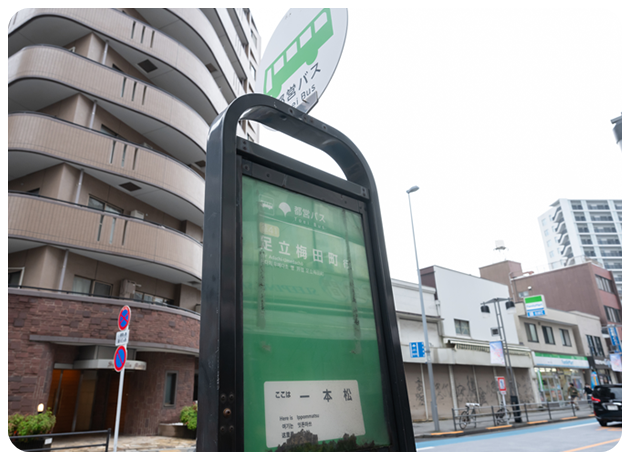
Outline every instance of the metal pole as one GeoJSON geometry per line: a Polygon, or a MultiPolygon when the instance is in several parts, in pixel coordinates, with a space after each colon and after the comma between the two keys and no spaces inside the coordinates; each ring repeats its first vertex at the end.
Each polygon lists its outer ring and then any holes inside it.
{"type": "Polygon", "coordinates": [[[124,366],[120,373],[120,377],[118,395],[116,415],[115,431],[114,438],[114,446],[113,451],[117,453],[117,447],[119,428],[120,417],[121,407],[123,388],[124,380],[125,368],[124,366]]]}
{"type": "Polygon", "coordinates": [[[517,392],[515,378],[511,364],[511,360],[508,347],[507,339],[504,327],[500,303],[502,299],[496,298],[494,299],[495,311],[497,317],[497,321],[501,338],[505,364],[510,390],[510,397],[512,409],[512,412],[514,412],[515,420],[518,424],[522,422],[520,415],[520,409],[518,406],[519,397],[517,392]]]}
{"type": "Polygon", "coordinates": [[[431,410],[435,431],[440,432],[436,400],[435,389],[429,341],[428,336],[428,331],[424,304],[423,297],[423,293],[421,279],[421,273],[419,267],[414,227],[412,210],[410,198],[410,193],[417,190],[417,186],[414,191],[413,188],[407,191],[409,204],[413,238],[419,286],[419,292],[423,327],[425,346],[426,361],[428,369],[431,394],[431,410]]]}

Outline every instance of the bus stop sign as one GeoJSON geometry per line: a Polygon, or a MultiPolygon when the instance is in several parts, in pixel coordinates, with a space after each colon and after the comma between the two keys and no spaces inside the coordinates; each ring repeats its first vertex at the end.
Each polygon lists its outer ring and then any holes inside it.
{"type": "Polygon", "coordinates": [[[199,358],[197,451],[290,451],[306,444],[332,443],[335,449],[401,451],[416,451],[378,198],[374,179],[362,154],[348,138],[333,128],[272,97],[261,94],[247,94],[235,100],[211,125],[207,151],[199,358]],[[339,164],[347,179],[340,179],[235,135],[240,119],[256,121],[324,151],[339,164]]]}
{"type": "Polygon", "coordinates": [[[325,90],[333,75],[341,56],[344,47],[348,22],[348,13],[346,8],[293,8],[288,11],[275,30],[265,50],[260,67],[263,74],[256,80],[256,92],[268,95],[278,99],[293,107],[298,107],[304,112],[309,112],[325,90]]]}

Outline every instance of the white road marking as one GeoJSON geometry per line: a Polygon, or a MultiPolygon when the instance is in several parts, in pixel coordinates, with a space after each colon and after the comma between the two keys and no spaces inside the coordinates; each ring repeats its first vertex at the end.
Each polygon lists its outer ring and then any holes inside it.
{"type": "Polygon", "coordinates": [[[572,426],[560,428],[562,430],[576,428],[592,425],[596,425],[599,423],[597,422],[590,422],[592,423],[588,423],[572,426]]]}
{"type": "Polygon", "coordinates": [[[428,449],[432,449],[435,447],[433,446],[429,446],[431,447],[417,448],[416,451],[419,451],[428,449]]]}

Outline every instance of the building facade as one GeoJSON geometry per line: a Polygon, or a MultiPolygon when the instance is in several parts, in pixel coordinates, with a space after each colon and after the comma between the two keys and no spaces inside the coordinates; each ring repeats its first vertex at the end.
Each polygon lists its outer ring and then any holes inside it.
{"type": "MultiPolygon", "coordinates": [[[[505,261],[480,268],[481,277],[509,285],[518,299],[539,295],[543,295],[547,306],[554,309],[577,314],[578,312],[598,318],[602,342],[601,344],[595,340],[586,343],[583,356],[590,356],[591,370],[610,369],[606,362],[610,360],[610,353],[620,352],[622,339],[622,303],[616,291],[612,271],[603,268],[591,261],[541,273],[523,272],[518,262],[505,261]],[[521,275],[508,275],[520,271],[521,275]],[[520,269],[514,270],[515,264],[520,269]],[[611,332],[616,336],[612,337],[611,332]]],[[[615,372],[614,380],[621,383],[621,372],[615,372]]],[[[600,334],[590,334],[594,337],[600,334]]]]}
{"type": "Polygon", "coordinates": [[[548,263],[552,269],[568,266],[588,260],[595,260],[603,267],[612,272],[619,296],[622,297],[622,200],[578,200],[560,199],[551,204],[551,209],[540,216],[538,220],[548,263]]]}
{"type": "MultiPolygon", "coordinates": [[[[496,382],[496,376],[507,377],[505,366],[491,363],[490,342],[500,341],[494,311],[490,317],[484,316],[480,309],[482,303],[491,299],[508,297],[508,290],[505,285],[436,266],[421,269],[423,294],[431,349],[438,414],[441,419],[452,418],[451,408],[463,408],[468,401],[487,406],[500,404],[501,398],[496,382]]],[[[430,420],[431,395],[425,358],[412,358],[409,348],[410,342],[424,342],[418,284],[392,280],[395,303],[412,418],[417,421],[430,420]]],[[[520,401],[530,403],[535,401],[535,377],[530,349],[519,344],[516,326],[502,303],[506,336],[520,401]]]]}
{"type": "Polygon", "coordinates": [[[515,319],[520,343],[531,349],[538,390],[535,396],[537,403],[554,403],[563,404],[570,401],[568,393],[569,384],[573,383],[577,389],[581,391],[581,398],[586,399],[583,388],[600,383],[617,383],[615,376],[611,371],[610,361],[602,358],[610,353],[601,332],[600,320],[597,316],[575,311],[567,312],[555,309],[548,303],[544,315],[528,317],[524,303],[517,302],[515,319]],[[597,356],[601,348],[602,356],[597,356]]]}
{"type": "MultiPolygon", "coordinates": [[[[261,41],[248,8],[164,9],[72,9],[36,8],[21,10],[11,18],[8,34],[8,258],[9,288],[8,335],[9,413],[34,413],[41,402],[57,414],[56,432],[114,428],[118,375],[112,368],[117,315],[123,304],[131,307],[129,354],[121,420],[121,434],[158,434],[159,423],[178,421],[180,409],[195,400],[198,354],[206,143],[210,124],[237,96],[254,91],[261,41]]],[[[258,127],[243,120],[237,135],[257,142],[258,127]]]]}

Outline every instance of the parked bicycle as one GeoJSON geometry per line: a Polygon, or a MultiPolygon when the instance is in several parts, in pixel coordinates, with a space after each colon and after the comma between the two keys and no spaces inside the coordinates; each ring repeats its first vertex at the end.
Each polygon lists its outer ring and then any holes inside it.
{"type": "Polygon", "coordinates": [[[508,424],[512,416],[512,414],[510,410],[509,411],[507,407],[504,402],[494,414],[495,420],[497,425],[504,425],[508,424]]]}
{"type": "Polygon", "coordinates": [[[477,412],[476,408],[480,406],[478,403],[466,403],[466,408],[461,414],[459,418],[459,426],[463,431],[468,425],[472,425],[473,428],[476,427],[477,420],[477,412]]]}

